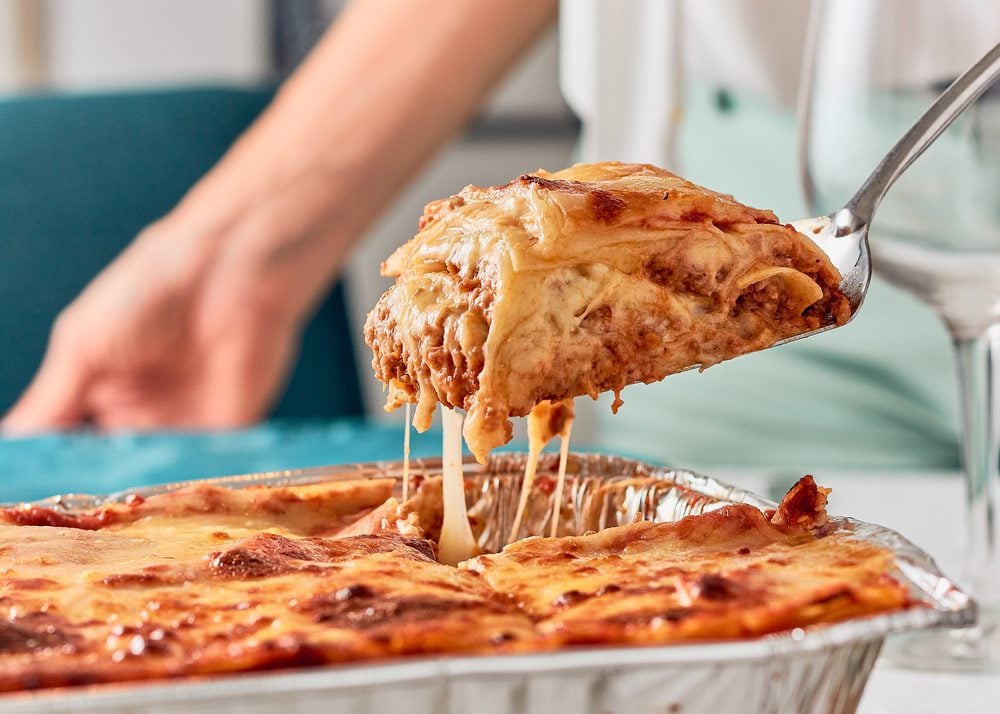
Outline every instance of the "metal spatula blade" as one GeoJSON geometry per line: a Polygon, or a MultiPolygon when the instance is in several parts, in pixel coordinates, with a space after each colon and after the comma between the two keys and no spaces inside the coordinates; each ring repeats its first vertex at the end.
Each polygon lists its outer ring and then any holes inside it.
{"type": "MultiPolygon", "coordinates": [[[[872,271],[868,234],[875,212],[889,188],[961,113],[1000,77],[1000,43],[949,86],[891,149],[856,193],[840,210],[828,215],[794,221],[791,225],[814,242],[824,251],[843,277],[840,288],[851,304],[853,318],[863,301],[869,285],[872,271]]],[[[807,337],[833,328],[838,325],[829,325],[783,340],[781,344],[807,337]]]]}

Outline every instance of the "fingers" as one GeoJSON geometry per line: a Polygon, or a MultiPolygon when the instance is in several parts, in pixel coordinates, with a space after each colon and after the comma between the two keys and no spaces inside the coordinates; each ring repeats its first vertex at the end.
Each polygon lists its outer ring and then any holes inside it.
{"type": "Polygon", "coordinates": [[[30,385],[0,423],[0,434],[17,436],[38,432],[71,428],[82,423],[87,416],[83,398],[86,384],[86,371],[78,360],[58,354],[53,354],[50,350],[30,385]]]}
{"type": "Polygon", "coordinates": [[[142,432],[165,428],[195,426],[189,405],[192,386],[191,380],[182,372],[174,372],[166,368],[167,376],[156,370],[144,370],[120,373],[94,380],[89,386],[86,400],[91,421],[101,432],[142,432]]]}

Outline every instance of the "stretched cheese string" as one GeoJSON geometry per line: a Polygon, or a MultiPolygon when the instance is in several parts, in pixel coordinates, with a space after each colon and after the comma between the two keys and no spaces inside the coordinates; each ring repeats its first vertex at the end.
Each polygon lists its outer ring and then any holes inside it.
{"type": "Polygon", "coordinates": [[[566,421],[564,429],[560,437],[560,454],[556,485],[554,493],[552,517],[550,529],[550,536],[555,538],[558,534],[558,530],[561,513],[561,502],[567,468],[570,438],[573,423],[573,419],[571,418],[566,421]]]}
{"type": "Polygon", "coordinates": [[[409,489],[410,445],[411,419],[411,404],[406,401],[405,408],[405,429],[404,434],[403,457],[402,492],[402,499],[404,502],[408,499],[409,489]]]}
{"type": "Polygon", "coordinates": [[[529,449],[520,494],[518,505],[512,527],[507,542],[514,542],[518,536],[531,492],[537,469],[537,464],[542,450],[548,441],[545,426],[549,418],[548,409],[542,413],[537,407],[529,413],[527,420],[527,428],[529,444],[529,449]]]}
{"type": "Polygon", "coordinates": [[[443,437],[442,460],[442,487],[443,519],[439,541],[439,561],[445,564],[454,565],[477,554],[479,550],[469,523],[464,490],[464,479],[462,463],[462,417],[456,410],[441,408],[443,437]]]}
{"type": "MultiPolygon", "coordinates": [[[[543,448],[557,433],[565,436],[564,450],[568,453],[568,438],[573,412],[573,400],[565,400],[560,402],[543,401],[535,405],[527,417],[527,425],[529,449],[517,510],[507,542],[516,540],[521,528],[537,471],[537,465],[543,448]]],[[[560,469],[565,470],[564,458],[561,452],[560,461],[560,469]]]]}

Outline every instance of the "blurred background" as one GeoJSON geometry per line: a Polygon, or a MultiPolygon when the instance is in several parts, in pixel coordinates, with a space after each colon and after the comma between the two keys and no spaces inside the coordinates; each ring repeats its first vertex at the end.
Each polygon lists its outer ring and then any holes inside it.
{"type": "MultiPolygon", "coordinates": [[[[84,0],[0,0],[0,91],[9,105],[0,108],[6,201],[0,197],[7,222],[3,296],[8,307],[20,297],[22,310],[6,309],[0,332],[18,336],[18,349],[0,365],[0,408],[7,409],[25,386],[41,358],[52,319],[101,267],[130,241],[139,229],[166,212],[261,110],[280,80],[292,71],[345,3],[313,0],[224,0],[207,4],[191,0],[84,0]],[[80,178],[88,161],[95,180],[132,184],[127,191],[147,200],[128,215],[117,217],[93,208],[96,201],[120,202],[120,187],[105,186],[104,194],[87,179],[77,186],[76,221],[86,220],[87,245],[76,245],[81,226],[58,225],[39,243],[39,215],[53,209],[51,183],[70,170],[80,178]],[[29,273],[46,279],[45,293],[16,291],[28,248],[38,260],[29,273]],[[28,192],[10,185],[28,180],[36,190],[29,203],[10,204],[28,192]],[[21,238],[15,251],[10,225],[12,213],[22,217],[21,238]],[[122,155],[126,164],[115,167],[101,152],[122,155]],[[155,184],[144,191],[136,182],[155,184]],[[147,154],[158,149],[160,162],[147,154]]],[[[337,343],[352,338],[358,363],[366,368],[371,355],[359,338],[365,315],[387,285],[377,277],[380,261],[414,232],[425,202],[453,193],[468,183],[494,184],[539,167],[559,168],[569,163],[579,125],[562,100],[558,88],[556,35],[554,29],[511,75],[469,130],[441,155],[385,213],[363,241],[345,277],[351,335],[331,335],[316,323],[307,341],[319,351],[325,338],[337,343]]],[[[319,363],[303,364],[277,414],[296,417],[329,417],[330,403],[342,400],[342,389],[320,374],[334,371],[319,363]]],[[[366,375],[361,382],[370,413],[381,414],[381,387],[366,375]]],[[[321,357],[307,348],[306,357],[321,357]]]]}
{"type": "MultiPolygon", "coordinates": [[[[267,104],[278,84],[294,69],[346,3],[315,0],[85,0],[0,0],[0,305],[0,337],[6,346],[0,365],[0,412],[6,411],[24,390],[41,361],[53,319],[144,226],[166,213],[267,104]]],[[[469,128],[433,160],[387,210],[364,238],[339,283],[307,329],[300,361],[272,416],[283,425],[279,430],[248,430],[235,437],[196,434],[126,435],[105,440],[54,436],[0,443],[0,466],[21,472],[59,472],[61,463],[77,474],[77,483],[50,481],[33,494],[78,489],[81,474],[98,491],[100,486],[350,460],[397,457],[400,448],[401,414],[385,415],[381,387],[370,375],[370,352],[360,337],[364,317],[389,282],[378,277],[380,261],[415,232],[424,204],[473,183],[496,184],[539,167],[558,168],[569,164],[580,125],[559,94],[556,28],[552,29],[503,83],[469,128]],[[367,432],[360,450],[349,418],[365,416],[392,426],[367,432]],[[324,422],[345,417],[345,425],[327,426],[324,422]]],[[[436,453],[440,442],[436,433],[415,441],[416,452],[436,453]]],[[[12,498],[33,495],[13,489],[12,498]]]]}
{"type": "MultiPolygon", "coordinates": [[[[339,11],[343,3],[299,0],[0,0],[0,340],[0,411],[8,408],[28,383],[44,351],[51,319],[141,228],[167,211],[246,127],[339,11]]],[[[736,464],[794,474],[824,466],[844,468],[957,468],[957,428],[947,335],[932,313],[914,299],[878,281],[859,319],[843,330],[709,370],[625,390],[622,413],[611,419],[607,401],[582,406],[573,448],[610,450],[697,468],[736,464]]],[[[127,479],[153,480],[398,456],[402,416],[383,414],[381,386],[369,376],[370,353],[359,337],[365,315],[386,287],[377,266],[393,249],[413,235],[424,204],[472,184],[497,184],[540,167],[554,170],[570,164],[579,154],[580,121],[562,97],[559,32],[554,27],[509,76],[467,129],[426,167],[367,233],[339,284],[308,329],[300,362],[270,426],[241,432],[236,439],[220,435],[174,434],[175,444],[151,436],[127,435],[107,440],[53,436],[0,443],[0,465],[20,470],[55,469],[56,461],[93,469],[92,490],[127,479]],[[387,425],[363,436],[335,421],[344,417],[387,425]],[[123,465],[121,453],[139,454],[123,465]]],[[[798,43],[792,42],[790,78],[777,94],[695,73],[682,87],[683,107],[673,170],[751,205],[770,208],[787,221],[806,215],[795,166],[795,98],[798,43]]],[[[805,10],[774,32],[790,37],[805,18],[805,10]]],[[[415,443],[429,455],[439,450],[434,435],[415,443]]],[[[725,55],[725,47],[700,49],[725,55]]]]}

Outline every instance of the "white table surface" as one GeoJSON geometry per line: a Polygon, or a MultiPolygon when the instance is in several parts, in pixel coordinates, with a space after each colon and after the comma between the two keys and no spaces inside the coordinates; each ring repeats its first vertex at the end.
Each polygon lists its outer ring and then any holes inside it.
{"type": "MultiPolygon", "coordinates": [[[[950,576],[957,577],[963,543],[962,525],[964,496],[962,479],[956,474],[922,472],[913,474],[901,473],[872,475],[837,473],[814,473],[817,482],[833,489],[829,504],[829,511],[886,526],[899,532],[932,555],[943,571],[950,576]]],[[[963,674],[906,670],[893,667],[880,659],[870,680],[859,708],[860,714],[1000,714],[1000,674],[963,674]]],[[[773,491],[775,477],[757,473],[720,472],[718,478],[762,494],[773,491]]]]}

